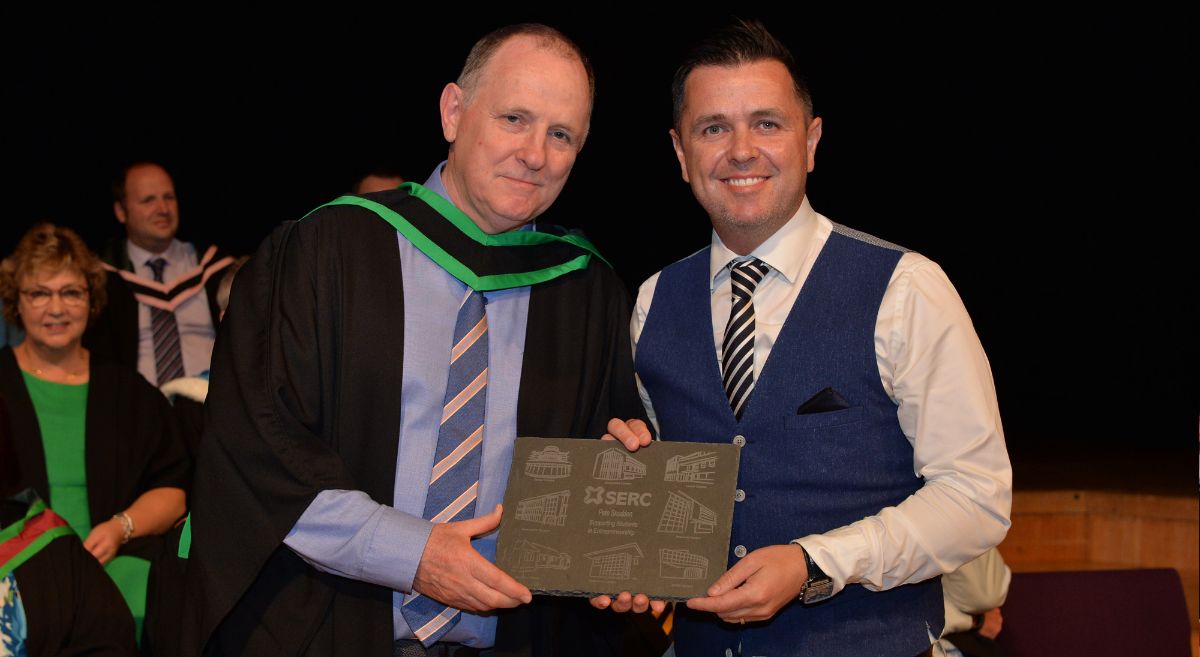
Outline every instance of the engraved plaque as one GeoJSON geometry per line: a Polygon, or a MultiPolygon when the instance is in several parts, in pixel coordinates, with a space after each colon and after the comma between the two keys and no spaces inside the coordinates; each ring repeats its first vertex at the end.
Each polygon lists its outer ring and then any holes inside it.
{"type": "Polygon", "coordinates": [[[675,442],[657,442],[632,453],[615,441],[533,438],[516,439],[497,545],[497,565],[535,592],[557,595],[588,596],[626,591],[649,594],[652,598],[680,600],[704,595],[705,589],[726,570],[740,448],[730,444],[675,442]]]}

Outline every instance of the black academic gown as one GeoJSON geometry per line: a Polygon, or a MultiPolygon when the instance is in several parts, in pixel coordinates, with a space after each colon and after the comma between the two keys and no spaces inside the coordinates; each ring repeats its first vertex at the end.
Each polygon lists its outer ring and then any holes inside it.
{"type": "MultiPolygon", "coordinates": [[[[27,622],[27,646],[30,657],[63,657],[87,655],[97,657],[134,657],[138,654],[134,638],[134,623],[117,588],[93,556],[83,548],[80,538],[73,534],[53,539],[27,561],[13,571],[22,599],[27,622]]],[[[23,517],[29,505],[3,499],[0,503],[0,527],[5,527],[23,517]]]]}
{"type": "MultiPolygon", "coordinates": [[[[93,527],[126,509],[145,491],[160,487],[189,488],[191,464],[175,426],[173,413],[165,397],[133,369],[93,358],[90,364],[85,430],[85,458],[90,519],[93,527]]],[[[12,349],[5,346],[0,352],[0,394],[7,404],[15,447],[24,485],[34,489],[42,499],[52,504],[38,419],[12,349]]],[[[161,536],[142,536],[120,547],[119,554],[142,558],[151,562],[144,627],[143,649],[145,654],[154,654],[152,648],[164,631],[176,634],[181,601],[174,599],[164,599],[155,593],[166,585],[157,566],[167,548],[161,536]],[[164,621],[169,629],[162,629],[164,621]]]]}
{"type": "MultiPolygon", "coordinates": [[[[184,615],[184,654],[235,655],[388,656],[394,644],[390,589],[322,573],[309,566],[280,542],[321,489],[360,489],[381,503],[392,504],[400,419],[405,296],[395,230],[375,214],[355,206],[334,206],[276,229],[242,270],[216,344],[193,505],[193,539],[188,573],[190,613],[184,615]]],[[[532,287],[518,406],[518,435],[599,438],[611,416],[632,417],[643,414],[634,381],[628,336],[629,298],[622,284],[606,264],[593,257],[590,267],[532,287]]],[[[614,614],[594,611],[582,599],[547,599],[530,607],[502,612],[496,639],[497,654],[588,655],[615,652],[625,620],[614,614]]],[[[405,193],[399,191],[372,196],[388,205],[405,193]]]]}
{"type": "MultiPolygon", "coordinates": [[[[139,303],[129,285],[117,272],[107,271],[106,293],[107,301],[100,314],[91,321],[83,337],[83,345],[90,350],[93,359],[114,361],[122,366],[137,370],[138,364],[140,330],[138,322],[138,311],[139,303]]],[[[119,239],[109,244],[105,251],[105,261],[118,269],[133,272],[134,268],[128,256],[125,239],[119,239]]],[[[218,326],[220,315],[217,293],[223,274],[218,272],[206,281],[204,291],[213,326],[218,326]]],[[[197,257],[202,256],[206,250],[197,247],[197,257]]],[[[213,261],[219,260],[225,255],[219,252],[213,261]]]]}
{"type": "MultiPolygon", "coordinates": [[[[168,401],[135,371],[112,363],[93,359],[90,366],[85,431],[85,460],[90,518],[93,527],[126,509],[145,491],[160,487],[188,488],[189,462],[175,426],[175,421],[168,401]]],[[[6,401],[23,483],[52,505],[41,434],[36,414],[12,349],[4,346],[0,351],[0,393],[6,401]]],[[[155,537],[143,537],[132,540],[120,549],[120,554],[149,558],[157,553],[157,547],[151,547],[155,537]]]]}

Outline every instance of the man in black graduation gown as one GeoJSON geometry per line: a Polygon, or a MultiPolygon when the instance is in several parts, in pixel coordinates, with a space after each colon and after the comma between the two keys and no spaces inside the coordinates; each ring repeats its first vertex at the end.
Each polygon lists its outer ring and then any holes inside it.
{"type": "Polygon", "coordinates": [[[275,231],[240,274],[214,356],[207,425],[196,475],[189,568],[190,608],[184,619],[184,655],[361,655],[428,654],[605,654],[621,642],[619,622],[574,599],[531,599],[530,591],[491,564],[499,509],[516,435],[600,437],[609,418],[641,414],[630,362],[627,296],[620,281],[583,238],[530,223],[554,202],[587,135],[594,82],[579,48],[550,27],[526,25],[500,29],[476,43],[457,82],[445,86],[440,113],[451,155],[424,184],[339,200],[275,231]],[[468,490],[475,517],[438,524],[424,510],[442,423],[456,317],[476,292],[486,305],[486,394],[477,485],[468,490]],[[422,597],[447,606],[437,633],[413,632],[407,603],[422,597]]]}

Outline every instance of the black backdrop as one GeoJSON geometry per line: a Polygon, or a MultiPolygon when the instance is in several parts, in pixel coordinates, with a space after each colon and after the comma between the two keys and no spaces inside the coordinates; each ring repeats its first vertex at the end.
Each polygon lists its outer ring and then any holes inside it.
{"type": "MultiPolygon", "coordinates": [[[[1183,193],[1194,188],[1195,119],[1187,115],[1196,92],[1195,48],[1184,41],[1183,19],[1171,15],[1049,17],[1008,8],[978,15],[762,16],[807,69],[824,130],[808,192],[818,212],[924,253],[941,263],[960,290],[991,359],[1013,455],[1048,460],[1093,450],[1176,453],[1194,475],[1197,430],[1196,259],[1184,234],[1196,217],[1183,193]]],[[[0,135],[8,203],[0,244],[7,253],[26,226],[43,218],[74,226],[96,244],[117,233],[107,184],[113,163],[132,157],[160,158],[173,170],[181,200],[182,236],[214,241],[235,252],[249,252],[276,222],[296,217],[345,190],[359,168],[388,160],[420,182],[446,153],[438,126],[437,97],[477,37],[498,24],[537,19],[561,27],[592,55],[599,79],[590,138],[554,211],[555,221],[584,228],[633,289],[648,274],[704,245],[709,235],[706,218],[681,180],[669,141],[669,79],[679,55],[690,39],[727,17],[700,18],[692,8],[652,16],[597,4],[557,13],[443,10],[467,18],[450,27],[431,10],[396,9],[370,16],[341,8],[326,15],[254,20],[241,16],[98,17],[96,24],[6,20],[2,63],[6,128],[0,135]]]]}

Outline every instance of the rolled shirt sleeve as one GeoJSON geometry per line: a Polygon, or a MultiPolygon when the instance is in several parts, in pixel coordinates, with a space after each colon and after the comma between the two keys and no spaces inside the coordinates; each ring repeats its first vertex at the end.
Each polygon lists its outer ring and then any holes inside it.
{"type": "Polygon", "coordinates": [[[999,543],[1008,531],[1011,506],[1011,473],[990,366],[961,299],[940,267],[920,254],[908,253],[901,259],[885,293],[876,328],[876,351],[882,382],[897,406],[899,425],[914,449],[914,472],[925,479],[923,487],[901,503],[850,525],[796,539],[834,581],[836,591],[853,582],[872,590],[886,589],[950,572],[999,543]]]}

